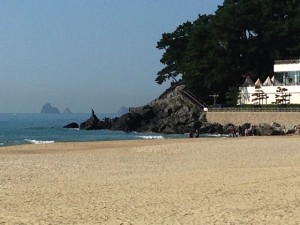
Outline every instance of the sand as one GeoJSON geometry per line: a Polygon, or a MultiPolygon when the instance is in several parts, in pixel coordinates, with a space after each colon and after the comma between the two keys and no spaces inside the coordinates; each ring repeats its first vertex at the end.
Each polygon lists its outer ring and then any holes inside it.
{"type": "Polygon", "coordinates": [[[212,138],[164,140],[126,141],[52,144],[38,145],[26,145],[0,148],[0,224],[142,224],[256,224],[290,224],[300,224],[300,136],[287,136],[283,137],[250,137],[213,139],[212,138]]]}

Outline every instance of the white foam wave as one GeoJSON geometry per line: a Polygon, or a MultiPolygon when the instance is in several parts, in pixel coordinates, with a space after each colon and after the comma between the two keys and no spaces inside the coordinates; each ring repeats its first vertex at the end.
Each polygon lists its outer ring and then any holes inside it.
{"type": "Polygon", "coordinates": [[[205,134],[205,137],[231,137],[229,135],[225,134],[205,134]]]}
{"type": "Polygon", "coordinates": [[[78,130],[79,131],[81,129],[77,128],[67,128],[65,129],[72,130],[78,130]]]}
{"type": "Polygon", "coordinates": [[[50,144],[55,142],[51,140],[44,141],[38,140],[37,140],[26,139],[24,140],[33,144],[50,144]]]}
{"type": "Polygon", "coordinates": [[[164,139],[163,136],[137,136],[138,138],[147,139],[164,139]]]}

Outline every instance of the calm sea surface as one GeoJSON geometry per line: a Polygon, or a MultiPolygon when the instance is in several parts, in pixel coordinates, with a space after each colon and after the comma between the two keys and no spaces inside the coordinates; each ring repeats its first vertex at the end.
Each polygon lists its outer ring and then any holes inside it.
{"type": "MultiPolygon", "coordinates": [[[[74,129],[64,129],[63,126],[72,122],[81,123],[90,117],[90,114],[43,114],[35,113],[31,114],[27,113],[16,114],[0,113],[0,146],[16,145],[21,144],[43,144],[57,142],[73,142],[96,141],[119,140],[157,139],[172,138],[183,138],[188,136],[186,135],[164,135],[152,133],[129,133],[117,131],[103,130],[98,130],[90,131],[74,129]]],[[[109,115],[103,115],[99,114],[97,118],[109,117],[109,115]]]]}

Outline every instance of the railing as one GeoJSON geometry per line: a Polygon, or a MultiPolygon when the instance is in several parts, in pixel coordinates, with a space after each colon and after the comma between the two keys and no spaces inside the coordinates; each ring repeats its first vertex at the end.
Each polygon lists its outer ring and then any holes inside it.
{"type": "Polygon", "coordinates": [[[299,59],[295,59],[293,60],[275,60],[275,64],[299,64],[300,62],[300,60],[299,59]]]}
{"type": "Polygon", "coordinates": [[[182,89],[183,90],[180,90],[182,94],[186,97],[196,105],[200,108],[202,109],[207,107],[207,105],[205,103],[201,102],[189,92],[182,89]]]}
{"type": "Polygon", "coordinates": [[[235,107],[217,108],[210,108],[209,107],[208,112],[300,112],[300,106],[295,106],[297,107],[255,107],[251,108],[245,107],[235,107]]]}

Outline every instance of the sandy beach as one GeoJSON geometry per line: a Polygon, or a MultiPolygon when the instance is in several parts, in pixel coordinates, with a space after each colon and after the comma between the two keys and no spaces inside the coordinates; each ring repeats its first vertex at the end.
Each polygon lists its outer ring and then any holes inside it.
{"type": "Polygon", "coordinates": [[[283,137],[265,137],[213,138],[162,140],[97,142],[79,143],[61,143],[38,145],[25,145],[0,148],[0,224],[145,224],[256,224],[281,224],[300,224],[300,136],[287,136],[283,137]]]}

